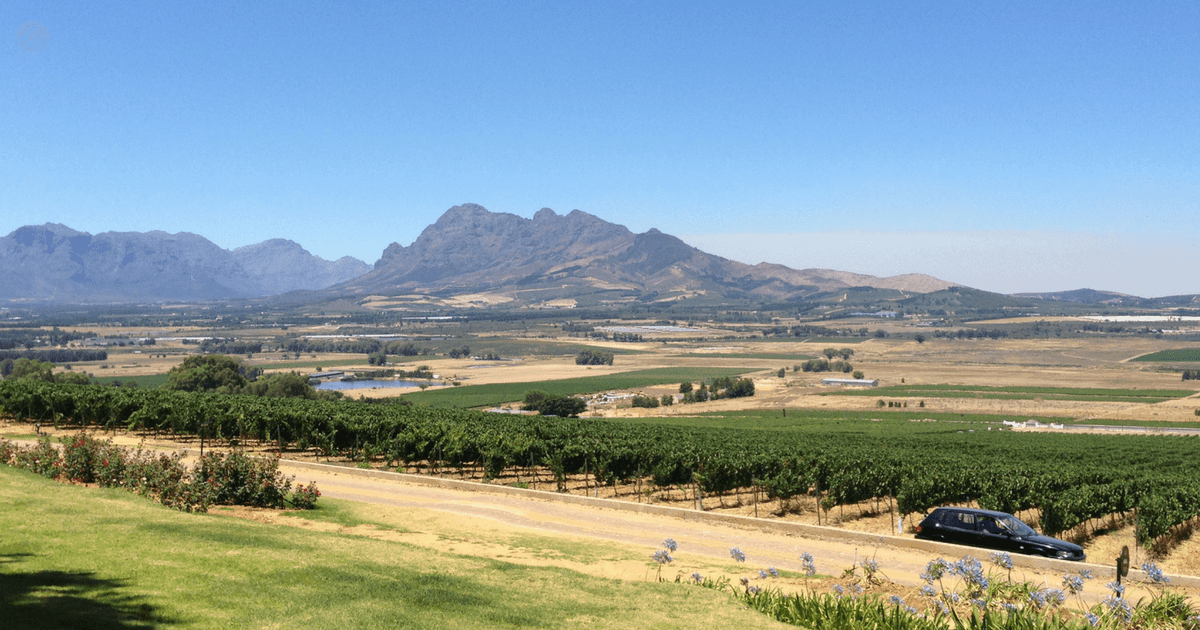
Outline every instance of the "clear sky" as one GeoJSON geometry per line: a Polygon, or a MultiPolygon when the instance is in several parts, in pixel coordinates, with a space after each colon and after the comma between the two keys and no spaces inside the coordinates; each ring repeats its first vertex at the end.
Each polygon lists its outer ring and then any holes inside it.
{"type": "Polygon", "coordinates": [[[0,235],[27,224],[62,223],[82,231],[193,231],[228,249],[275,237],[293,239],[327,260],[351,254],[372,264],[392,241],[407,245],[450,206],[467,202],[528,217],[542,207],[588,212],[641,233],[654,226],[714,253],[751,263],[766,261],[884,275],[916,271],[1002,293],[1096,288],[1152,296],[1200,291],[1200,2],[703,2],[168,2],[8,2],[0,5],[0,235]]]}

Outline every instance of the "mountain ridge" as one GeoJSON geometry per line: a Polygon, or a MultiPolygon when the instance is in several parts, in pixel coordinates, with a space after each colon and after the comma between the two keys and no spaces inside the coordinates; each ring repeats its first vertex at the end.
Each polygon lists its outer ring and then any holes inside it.
{"type": "Polygon", "coordinates": [[[395,296],[423,292],[450,295],[484,291],[515,296],[512,301],[532,304],[606,292],[613,293],[611,301],[645,298],[665,300],[704,295],[735,299],[793,299],[818,292],[861,286],[920,292],[944,289],[956,284],[919,273],[884,278],[831,270],[797,270],[776,264],[748,265],[704,252],[654,228],[640,234],[577,209],[563,215],[544,207],[528,219],[507,213],[494,213],[477,204],[467,203],[449,208],[408,246],[390,243],[369,273],[326,290],[345,295],[395,296]]]}
{"type": "Polygon", "coordinates": [[[330,264],[290,241],[268,241],[231,252],[220,247],[202,236],[189,232],[169,233],[157,230],[145,232],[105,232],[94,235],[53,222],[37,226],[22,226],[0,239],[0,299],[58,302],[104,302],[121,303],[141,301],[192,300],[257,297],[299,289],[317,289],[349,279],[352,274],[360,275],[370,269],[364,262],[345,258],[330,264]],[[284,268],[271,268],[284,259],[284,268]],[[286,259],[281,252],[291,252],[286,259]]]}

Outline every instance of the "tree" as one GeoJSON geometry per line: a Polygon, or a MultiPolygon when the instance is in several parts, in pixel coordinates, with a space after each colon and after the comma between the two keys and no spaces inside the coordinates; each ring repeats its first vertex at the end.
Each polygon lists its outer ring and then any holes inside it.
{"type": "Polygon", "coordinates": [[[586,409],[587,405],[585,401],[573,396],[560,396],[552,395],[540,390],[531,390],[526,392],[523,406],[523,410],[536,411],[545,416],[576,417],[586,409]]]}
{"type": "Polygon", "coordinates": [[[590,349],[583,349],[578,354],[575,361],[577,365],[613,365],[613,354],[611,353],[590,349]]]}
{"type": "Polygon", "coordinates": [[[914,338],[919,344],[923,344],[926,339],[925,335],[922,333],[917,333],[914,337],[914,338]]]}
{"type": "Polygon", "coordinates": [[[685,394],[693,391],[693,385],[690,381],[688,382],[682,382],[679,387],[679,392],[685,394]]]}
{"type": "Polygon", "coordinates": [[[2,361],[0,361],[0,378],[7,378],[13,371],[15,361],[11,358],[6,358],[2,361]]]}
{"type": "Polygon", "coordinates": [[[674,396],[670,394],[663,394],[660,401],[662,406],[672,406],[674,403],[674,396]]]}
{"type": "Polygon", "coordinates": [[[844,347],[838,351],[839,355],[845,360],[847,360],[856,353],[852,348],[844,347]]]}
{"type": "Polygon", "coordinates": [[[777,377],[783,379],[781,378],[785,378],[786,374],[786,368],[780,368],[777,373],[777,377]]]}
{"type": "Polygon", "coordinates": [[[231,393],[240,393],[250,381],[250,378],[256,378],[261,370],[249,370],[237,359],[223,355],[195,355],[187,357],[182,363],[168,370],[168,381],[164,389],[183,391],[197,391],[231,393]]]}
{"type": "Polygon", "coordinates": [[[839,351],[834,348],[826,348],[821,352],[827,359],[831,360],[838,355],[839,351]]]}
{"type": "Polygon", "coordinates": [[[53,364],[34,359],[22,358],[18,358],[14,363],[11,371],[7,378],[14,380],[32,380],[50,383],[55,382],[55,378],[53,374],[53,364]]]}
{"type": "Polygon", "coordinates": [[[860,370],[858,371],[854,371],[852,375],[854,379],[858,379],[859,380],[866,378],[865,377],[864,373],[860,370]]]}

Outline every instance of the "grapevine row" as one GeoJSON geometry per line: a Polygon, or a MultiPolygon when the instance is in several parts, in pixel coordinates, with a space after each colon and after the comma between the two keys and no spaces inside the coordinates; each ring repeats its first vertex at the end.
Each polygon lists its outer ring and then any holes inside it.
{"type": "Polygon", "coordinates": [[[450,466],[478,466],[494,477],[515,467],[545,467],[562,483],[568,475],[586,473],[605,484],[648,478],[660,486],[693,484],[710,495],[757,487],[778,498],[818,495],[824,508],[894,497],[900,514],[924,512],[938,505],[976,501],[983,507],[1011,512],[1039,508],[1042,530],[1054,535],[1095,517],[1138,511],[1138,539],[1147,545],[1200,513],[1200,439],[1145,435],[1134,440],[1106,436],[1003,433],[906,433],[900,429],[885,437],[846,433],[797,433],[784,431],[696,428],[587,419],[505,415],[466,410],[135,389],[19,381],[0,381],[0,410],[34,421],[189,435],[243,442],[254,440],[328,455],[373,455],[394,463],[435,462],[450,466]]]}

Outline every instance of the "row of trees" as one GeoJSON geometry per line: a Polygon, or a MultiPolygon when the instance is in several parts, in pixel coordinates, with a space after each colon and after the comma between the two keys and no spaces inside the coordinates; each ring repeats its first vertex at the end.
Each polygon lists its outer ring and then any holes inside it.
{"type": "Polygon", "coordinates": [[[16,360],[22,358],[53,363],[66,363],[90,361],[106,361],[108,357],[107,351],[99,349],[41,349],[37,350],[0,350],[0,360],[16,360]]]}
{"type": "Polygon", "coordinates": [[[1200,370],[1184,370],[1182,374],[1182,380],[1200,380],[1200,370]]]}

